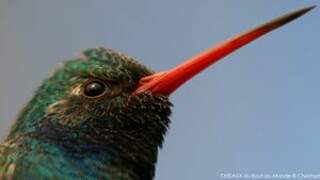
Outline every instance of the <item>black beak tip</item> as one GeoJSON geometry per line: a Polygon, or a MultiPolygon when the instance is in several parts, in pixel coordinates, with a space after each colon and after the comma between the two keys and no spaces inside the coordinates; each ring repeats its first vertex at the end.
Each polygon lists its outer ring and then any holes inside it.
{"type": "Polygon", "coordinates": [[[272,24],[272,28],[275,24],[275,26],[281,26],[288,23],[293,20],[298,18],[305,14],[316,7],[316,5],[310,5],[312,6],[307,6],[294,11],[288,13],[275,19],[268,24],[272,24]]]}
{"type": "Polygon", "coordinates": [[[312,6],[308,6],[306,7],[301,9],[301,13],[303,13],[303,14],[317,7],[317,5],[310,5],[312,6]]]}

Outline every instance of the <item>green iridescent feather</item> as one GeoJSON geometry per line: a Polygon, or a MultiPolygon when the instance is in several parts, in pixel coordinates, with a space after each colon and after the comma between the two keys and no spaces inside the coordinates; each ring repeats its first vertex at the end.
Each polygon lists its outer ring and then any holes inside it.
{"type": "Polygon", "coordinates": [[[147,92],[136,95],[131,95],[140,78],[154,73],[131,58],[109,49],[97,48],[84,51],[82,57],[69,60],[40,86],[33,97],[20,114],[9,135],[5,141],[0,147],[0,179],[36,179],[76,179],[83,177],[90,179],[153,179],[158,149],[161,145],[169,123],[170,108],[171,104],[166,96],[152,94],[147,92]],[[89,98],[83,95],[83,88],[88,82],[100,80],[107,85],[107,90],[103,95],[96,98],[89,98]]]}

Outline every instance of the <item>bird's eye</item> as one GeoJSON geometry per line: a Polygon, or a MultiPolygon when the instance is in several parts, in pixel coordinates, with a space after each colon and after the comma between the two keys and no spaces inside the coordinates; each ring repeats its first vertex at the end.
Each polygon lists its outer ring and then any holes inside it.
{"type": "Polygon", "coordinates": [[[96,97],[101,95],[104,94],[107,88],[105,84],[103,82],[97,81],[94,81],[87,83],[84,88],[84,95],[88,97],[96,97]]]}

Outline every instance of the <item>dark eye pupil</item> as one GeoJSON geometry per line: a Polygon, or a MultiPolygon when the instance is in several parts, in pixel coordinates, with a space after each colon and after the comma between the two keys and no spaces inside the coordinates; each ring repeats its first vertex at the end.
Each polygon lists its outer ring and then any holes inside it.
{"type": "Polygon", "coordinates": [[[93,97],[101,95],[106,90],[106,86],[103,83],[95,81],[96,82],[92,82],[88,84],[87,84],[84,90],[84,93],[86,96],[93,97]]]}

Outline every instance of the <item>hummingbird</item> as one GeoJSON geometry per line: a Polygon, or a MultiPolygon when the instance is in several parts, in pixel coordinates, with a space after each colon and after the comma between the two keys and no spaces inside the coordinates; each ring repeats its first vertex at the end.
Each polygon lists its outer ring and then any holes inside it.
{"type": "Polygon", "coordinates": [[[6,139],[0,146],[0,179],[94,179],[149,180],[154,178],[158,152],[164,141],[165,135],[169,127],[172,104],[169,99],[170,95],[182,85],[200,72],[227,55],[269,32],[303,15],[316,6],[309,6],[288,13],[250,30],[235,36],[219,44],[208,49],[173,68],[162,72],[154,72],[131,57],[103,47],[85,50],[80,56],[68,60],[43,82],[27,105],[23,108],[6,139]]]}

